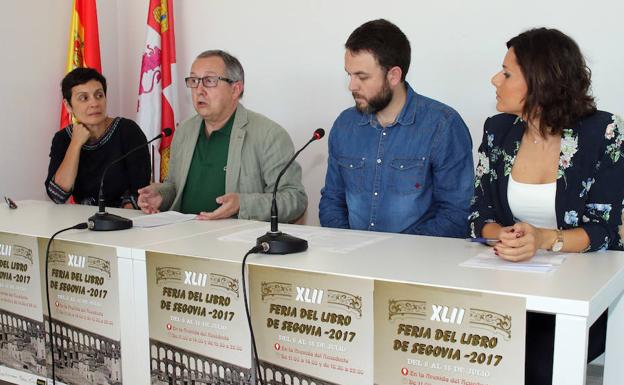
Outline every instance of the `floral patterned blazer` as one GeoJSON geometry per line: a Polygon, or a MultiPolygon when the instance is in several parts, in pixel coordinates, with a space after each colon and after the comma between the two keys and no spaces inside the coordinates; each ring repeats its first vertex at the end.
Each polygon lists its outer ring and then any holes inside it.
{"type": "MultiPolygon", "coordinates": [[[[617,233],[622,222],[624,199],[624,119],[606,112],[598,111],[580,120],[574,127],[563,130],[558,170],[555,204],[558,229],[582,227],[587,233],[591,244],[585,251],[612,249],[624,250],[624,242],[617,233]]],[[[515,115],[500,114],[487,119],[484,126],[483,139],[478,151],[479,160],[475,174],[475,189],[469,217],[470,234],[473,238],[480,236],[484,225],[493,221],[503,226],[513,225],[516,221],[508,204],[507,195],[508,180],[525,128],[525,123],[515,115]]]]}

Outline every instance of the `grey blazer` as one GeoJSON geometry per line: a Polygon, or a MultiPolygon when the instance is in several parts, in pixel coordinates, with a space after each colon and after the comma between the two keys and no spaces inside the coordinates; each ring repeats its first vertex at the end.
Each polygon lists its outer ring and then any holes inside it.
{"type": "MultiPolygon", "coordinates": [[[[272,193],[277,176],[294,153],[294,147],[291,139],[286,130],[265,116],[246,109],[243,105],[239,103],[231,131],[227,163],[225,187],[226,193],[240,193],[240,209],[237,218],[269,221],[272,193]]],[[[179,210],[186,181],[200,129],[201,118],[198,114],[180,124],[176,130],[172,142],[168,177],[157,187],[163,198],[160,210],[179,210]]],[[[277,203],[280,222],[291,222],[302,215],[307,205],[307,196],[301,181],[301,167],[294,161],[282,178],[277,193],[277,203]]]]}

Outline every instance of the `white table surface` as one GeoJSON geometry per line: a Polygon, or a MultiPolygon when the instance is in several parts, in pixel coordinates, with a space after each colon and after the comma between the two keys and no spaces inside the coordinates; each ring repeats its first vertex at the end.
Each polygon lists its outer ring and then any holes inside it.
{"type": "MultiPolygon", "coordinates": [[[[397,234],[389,234],[388,238],[346,254],[318,251],[311,247],[306,252],[287,256],[271,255],[256,255],[247,261],[252,264],[391,281],[415,283],[438,287],[486,292],[491,293],[526,297],[528,310],[550,313],[562,313],[589,317],[593,322],[617,296],[624,286],[624,252],[611,251],[587,254],[571,254],[564,263],[551,273],[532,273],[461,267],[459,264],[481,252],[486,246],[457,239],[429,237],[397,234]]],[[[147,245],[146,250],[183,255],[235,261],[241,261],[245,252],[254,245],[235,241],[224,241],[217,239],[242,228],[228,228],[205,235],[191,236],[181,239],[147,245]]],[[[267,223],[250,223],[245,229],[256,228],[259,236],[268,230],[267,223]]],[[[334,229],[337,234],[350,230],[334,229]]]]}
{"type": "MultiPolygon", "coordinates": [[[[130,295],[119,295],[120,318],[119,322],[121,343],[122,372],[123,382],[129,384],[150,384],[148,323],[147,318],[147,284],[143,249],[148,244],[189,237],[226,229],[242,228],[257,222],[230,219],[217,221],[191,221],[152,228],[135,228],[119,231],[72,230],[59,234],[56,239],[115,248],[117,254],[119,293],[130,293],[130,295]],[[136,256],[144,262],[135,262],[136,256]]],[[[57,231],[86,221],[97,212],[98,207],[79,205],[58,205],[48,201],[17,201],[18,208],[13,210],[0,203],[0,232],[4,232],[44,238],[49,238],[57,231]]],[[[109,208],[108,212],[129,218],[142,215],[141,211],[109,208]]]]}
{"type": "MultiPolygon", "coordinates": [[[[624,289],[624,252],[612,251],[570,255],[555,271],[548,273],[534,273],[460,267],[459,264],[481,252],[485,246],[468,242],[464,240],[396,234],[391,234],[388,238],[345,254],[309,248],[306,252],[284,256],[258,254],[248,259],[249,264],[383,280],[420,284],[444,288],[478,291],[526,298],[527,310],[555,314],[556,320],[553,384],[568,385],[583,384],[585,380],[588,328],[606,309],[610,309],[604,385],[620,385],[624,383],[624,376],[618,368],[624,360],[624,301],[621,296],[624,289]]],[[[203,235],[149,245],[146,250],[150,251],[241,262],[243,255],[254,245],[241,242],[218,240],[224,236],[240,230],[231,228],[203,235]]],[[[244,229],[256,228],[259,237],[268,230],[268,224],[254,223],[244,229]]],[[[354,231],[335,229],[336,234],[354,231]]]]}
{"type": "MultiPolygon", "coordinates": [[[[370,245],[345,253],[335,253],[313,246],[303,253],[282,256],[278,255],[256,255],[248,259],[250,264],[391,281],[413,283],[445,288],[478,291],[526,298],[527,310],[555,314],[557,318],[553,384],[570,385],[584,384],[588,328],[605,309],[609,308],[609,320],[604,380],[605,385],[620,385],[624,383],[624,376],[618,367],[624,360],[624,252],[612,251],[571,255],[553,272],[545,274],[459,267],[460,263],[480,252],[484,246],[469,243],[464,240],[395,234],[385,234],[386,238],[370,245]]],[[[180,255],[242,262],[243,254],[254,245],[235,241],[224,241],[218,239],[241,230],[256,229],[259,237],[269,229],[268,223],[236,220],[214,221],[192,221],[149,229],[133,229],[114,232],[95,232],[87,230],[74,230],[61,234],[58,239],[129,249],[134,264],[133,281],[129,289],[140,291],[145,279],[145,250],[180,255]]],[[[56,205],[50,202],[32,201],[19,201],[17,211],[0,204],[0,231],[49,238],[55,231],[84,221],[96,212],[98,208],[78,205],[56,205]]],[[[135,312],[134,327],[139,327],[147,319],[138,315],[147,309],[142,296],[135,312]]],[[[141,212],[110,208],[109,212],[131,218],[141,212]]],[[[353,230],[331,230],[336,237],[353,230]]]]}
{"type": "MultiPolygon", "coordinates": [[[[218,221],[201,221],[195,220],[153,228],[132,228],[127,230],[115,231],[70,230],[61,234],[55,239],[79,242],[111,247],[142,248],[148,244],[184,238],[195,235],[214,231],[244,226],[258,222],[233,219],[227,219],[218,221]]],[[[84,222],[98,211],[97,207],[91,206],[66,204],[60,205],[47,201],[26,200],[17,202],[18,209],[11,210],[4,204],[0,204],[0,232],[6,232],[48,238],[52,236],[58,230],[84,222]]],[[[112,208],[107,208],[107,212],[131,219],[144,214],[140,211],[112,208]]]]}

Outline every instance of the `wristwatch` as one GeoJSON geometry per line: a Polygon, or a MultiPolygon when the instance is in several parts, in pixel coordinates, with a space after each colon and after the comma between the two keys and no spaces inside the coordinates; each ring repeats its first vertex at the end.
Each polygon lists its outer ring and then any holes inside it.
{"type": "Polygon", "coordinates": [[[558,252],[562,250],[564,243],[563,235],[563,231],[558,229],[557,230],[557,236],[551,247],[551,251],[556,252],[558,252]]]}

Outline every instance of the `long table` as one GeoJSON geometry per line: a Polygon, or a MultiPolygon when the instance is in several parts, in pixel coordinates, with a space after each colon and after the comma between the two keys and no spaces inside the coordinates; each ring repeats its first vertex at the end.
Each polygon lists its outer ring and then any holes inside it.
{"type": "MultiPolygon", "coordinates": [[[[604,384],[613,385],[624,383],[624,375],[618,366],[624,359],[624,253],[613,251],[572,255],[553,273],[539,274],[459,267],[460,263],[482,251],[482,246],[460,240],[386,233],[380,240],[350,252],[336,253],[326,251],[312,243],[306,252],[292,255],[255,255],[248,260],[250,265],[262,266],[397,282],[413,283],[433,287],[499,294],[525,298],[527,310],[556,315],[553,384],[584,384],[585,378],[589,326],[608,308],[609,314],[604,376],[604,384]]],[[[254,230],[259,236],[269,228],[266,223],[238,220],[193,221],[152,229],[133,229],[117,232],[72,231],[59,235],[58,240],[115,247],[119,259],[120,291],[134,294],[120,301],[123,381],[129,384],[148,384],[150,380],[149,338],[147,330],[146,252],[164,253],[240,263],[245,252],[254,245],[223,238],[242,230],[254,230]]],[[[21,201],[17,210],[10,210],[5,206],[0,207],[0,232],[48,238],[57,230],[84,221],[94,212],[95,208],[73,205],[58,206],[48,202],[21,201]]],[[[128,210],[109,210],[131,218],[139,213],[128,210]]],[[[336,236],[354,234],[352,230],[331,230],[336,236]]],[[[284,225],[284,229],[298,228],[284,225]]]]}
{"type": "MultiPolygon", "coordinates": [[[[118,293],[132,293],[133,295],[119,297],[120,318],[119,323],[121,338],[121,361],[123,384],[149,384],[148,342],[145,319],[147,312],[145,272],[134,265],[137,254],[144,261],[144,249],[149,244],[180,239],[194,235],[243,226],[251,222],[231,219],[218,222],[198,221],[180,223],[175,225],[148,229],[133,228],[129,230],[113,232],[95,232],[87,230],[74,230],[60,234],[56,239],[81,244],[101,246],[114,248],[117,259],[118,293]],[[144,366],[139,366],[142,361],[144,366]]],[[[5,205],[0,205],[0,232],[23,235],[48,239],[59,230],[84,222],[97,211],[96,207],[77,205],[57,205],[52,202],[29,200],[17,202],[18,209],[12,210],[5,205]]],[[[139,211],[108,208],[108,212],[130,218],[141,215],[139,211]]]]}

